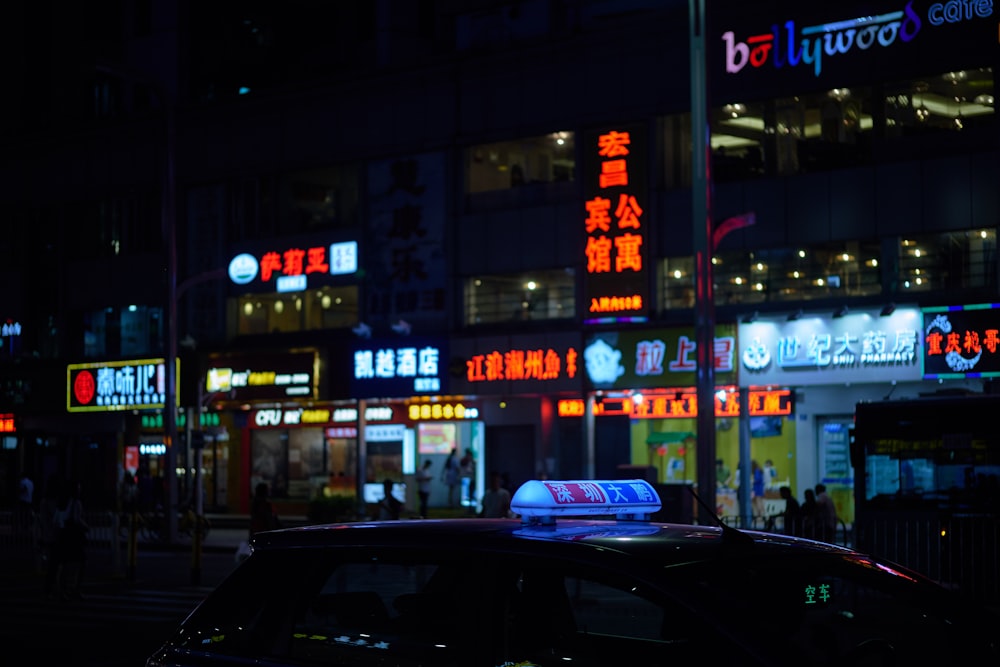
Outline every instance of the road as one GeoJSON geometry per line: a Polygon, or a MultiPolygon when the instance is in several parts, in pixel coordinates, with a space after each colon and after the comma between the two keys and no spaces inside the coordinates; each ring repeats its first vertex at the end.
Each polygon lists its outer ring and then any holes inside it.
{"type": "Polygon", "coordinates": [[[28,553],[8,549],[0,551],[0,642],[7,656],[20,655],[22,663],[104,667],[142,666],[145,660],[200,601],[234,569],[236,545],[246,530],[227,535],[222,531],[206,544],[199,559],[193,559],[190,546],[140,548],[130,566],[127,558],[113,558],[108,545],[89,547],[81,600],[64,600],[47,599],[43,592],[43,576],[28,553]]]}

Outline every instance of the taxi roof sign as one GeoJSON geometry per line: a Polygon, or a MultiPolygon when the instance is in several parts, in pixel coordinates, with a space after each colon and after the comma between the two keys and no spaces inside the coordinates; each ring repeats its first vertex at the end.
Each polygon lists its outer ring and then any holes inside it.
{"type": "Polygon", "coordinates": [[[617,519],[649,520],[650,515],[660,510],[661,501],[653,486],[645,480],[633,479],[629,480],[580,480],[568,481],[546,480],[530,480],[517,489],[511,501],[511,510],[529,521],[547,523],[553,522],[556,516],[576,516],[615,515],[617,519]]]}

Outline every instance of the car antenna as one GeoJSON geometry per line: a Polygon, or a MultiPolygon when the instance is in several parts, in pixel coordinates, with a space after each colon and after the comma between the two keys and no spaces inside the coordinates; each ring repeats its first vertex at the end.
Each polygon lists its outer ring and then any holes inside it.
{"type": "Polygon", "coordinates": [[[745,545],[751,545],[755,543],[754,539],[737,529],[727,524],[702,500],[693,487],[688,487],[695,500],[702,509],[722,530],[722,538],[724,542],[745,545]]]}

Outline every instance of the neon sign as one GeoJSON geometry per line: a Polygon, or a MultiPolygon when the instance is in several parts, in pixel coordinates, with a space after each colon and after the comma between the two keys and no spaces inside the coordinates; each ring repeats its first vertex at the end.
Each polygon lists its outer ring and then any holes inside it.
{"type": "MultiPolygon", "coordinates": [[[[916,38],[923,26],[922,18],[913,8],[912,0],[901,10],[875,15],[818,24],[797,29],[794,20],[785,21],[783,25],[773,24],[771,31],[751,35],[739,42],[732,30],[722,33],[722,39],[725,44],[725,64],[727,74],[737,74],[747,66],[758,70],[770,62],[775,69],[796,67],[801,64],[812,66],[814,76],[818,77],[822,71],[824,56],[833,57],[846,54],[852,50],[866,51],[870,49],[891,47],[898,41],[906,43],[916,38]]],[[[992,16],[992,0],[950,0],[930,5],[927,14],[927,23],[937,26],[992,16]]]]}
{"type": "MultiPolygon", "coordinates": [[[[631,419],[653,419],[692,418],[697,416],[697,391],[691,387],[674,390],[658,390],[654,392],[642,392],[641,399],[636,395],[620,397],[600,396],[594,401],[594,416],[628,415],[631,419]]],[[[786,416],[792,413],[793,395],[791,389],[750,389],[748,396],[749,416],[786,416]]],[[[716,392],[714,400],[714,410],[716,418],[740,416],[739,390],[728,388],[716,392]]],[[[566,399],[558,401],[557,412],[560,417],[579,417],[585,414],[585,402],[581,399],[566,399]]]]}
{"type": "Polygon", "coordinates": [[[456,420],[477,419],[479,415],[479,409],[462,403],[439,402],[427,403],[415,403],[407,406],[407,413],[410,420],[415,421],[442,420],[456,420]]]}
{"type": "Polygon", "coordinates": [[[924,378],[959,377],[991,377],[1000,376],[1000,319],[997,315],[1000,305],[996,304],[974,305],[924,309],[925,334],[924,351],[924,378]]]}
{"type": "Polygon", "coordinates": [[[474,355],[471,359],[466,360],[468,382],[486,382],[530,380],[555,380],[565,377],[572,379],[577,375],[577,350],[571,347],[563,355],[550,348],[546,350],[538,349],[528,350],[518,349],[501,352],[495,350],[487,354],[474,355]]]}
{"type": "Polygon", "coordinates": [[[445,348],[433,339],[417,340],[410,339],[407,344],[387,343],[371,345],[362,343],[353,351],[353,376],[351,380],[352,392],[357,396],[378,396],[387,397],[420,394],[441,393],[443,389],[441,359],[446,357],[445,348]]]}
{"type": "Polygon", "coordinates": [[[589,171],[584,219],[587,293],[589,322],[608,317],[633,318],[647,313],[646,258],[644,223],[646,184],[643,135],[639,128],[631,128],[627,131],[614,129],[597,135],[593,145],[595,161],[589,171]]]}
{"type": "MultiPolygon", "coordinates": [[[[153,408],[163,408],[165,403],[166,387],[165,361],[161,358],[128,361],[73,364],[67,366],[67,408],[68,412],[89,411],[110,411],[153,408]]],[[[180,366],[179,359],[176,364],[178,379],[180,366]]]]}
{"type": "Polygon", "coordinates": [[[307,275],[340,275],[355,273],[358,267],[357,241],[348,241],[304,248],[294,247],[279,251],[266,251],[259,258],[249,253],[238,254],[229,262],[228,273],[231,281],[238,285],[246,285],[258,279],[266,284],[274,280],[279,291],[292,291],[305,289],[307,275]]]}

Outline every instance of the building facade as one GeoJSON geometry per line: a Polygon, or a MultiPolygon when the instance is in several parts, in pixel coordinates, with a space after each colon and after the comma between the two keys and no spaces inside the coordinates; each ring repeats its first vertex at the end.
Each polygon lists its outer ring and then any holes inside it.
{"type": "MultiPolygon", "coordinates": [[[[642,474],[665,486],[697,486],[696,340],[698,221],[692,220],[703,177],[693,174],[692,71],[704,71],[711,217],[717,455],[726,474],[715,494],[722,514],[772,514],[781,484],[798,496],[820,481],[830,487],[842,516],[850,521],[852,474],[846,441],[857,401],[942,391],[990,392],[990,376],[967,361],[948,373],[927,369],[930,309],[995,303],[997,299],[998,126],[994,100],[1000,18],[990,2],[908,2],[805,7],[798,3],[709,2],[704,28],[704,69],[693,69],[688,2],[387,2],[200,5],[178,1],[126,4],[107,16],[85,8],[41,23],[24,10],[25,33],[13,42],[24,72],[5,122],[4,197],[10,218],[2,269],[4,480],[12,483],[20,470],[87,478],[93,504],[115,505],[122,474],[135,475],[149,503],[177,479],[180,499],[191,498],[198,474],[208,509],[245,512],[254,483],[267,480],[282,510],[298,514],[320,494],[366,494],[386,476],[404,484],[409,506],[415,507],[414,469],[426,457],[435,463],[431,506],[476,505],[489,471],[506,472],[512,485],[537,476],[579,478],[642,474]],[[176,328],[178,439],[165,441],[172,329],[176,328]],[[453,492],[440,475],[452,450],[474,461],[453,492]]],[[[959,356],[985,360],[995,350],[971,343],[959,356]]]]}

